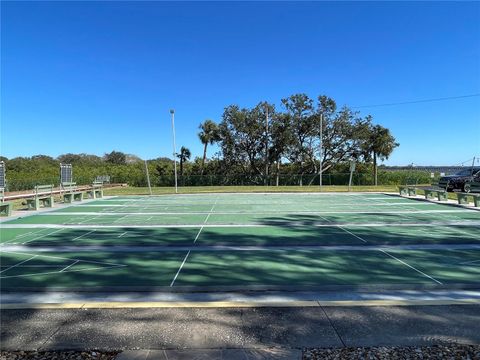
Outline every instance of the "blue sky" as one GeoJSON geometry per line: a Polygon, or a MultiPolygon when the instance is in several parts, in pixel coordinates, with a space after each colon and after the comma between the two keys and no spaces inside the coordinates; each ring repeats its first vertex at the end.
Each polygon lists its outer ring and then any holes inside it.
{"type": "MultiPolygon", "coordinates": [[[[294,93],[304,92],[314,97],[322,93],[333,97],[339,105],[358,106],[438,98],[480,93],[480,2],[338,2],[295,3],[283,2],[190,2],[1,2],[1,154],[7,157],[86,152],[101,155],[114,149],[148,158],[171,155],[170,107],[176,109],[177,145],[190,147],[194,155],[201,155],[201,146],[196,135],[199,123],[208,117],[219,122],[224,107],[230,104],[252,106],[263,99],[280,105],[280,99],[294,93]]],[[[480,96],[455,100],[359,109],[363,115],[372,114],[375,122],[389,127],[401,145],[386,164],[454,164],[480,154],[480,96]]]]}

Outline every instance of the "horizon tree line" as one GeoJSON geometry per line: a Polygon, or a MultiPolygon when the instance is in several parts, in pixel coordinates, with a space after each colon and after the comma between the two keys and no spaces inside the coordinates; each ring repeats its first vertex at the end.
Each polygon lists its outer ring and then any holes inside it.
{"type": "MultiPolygon", "coordinates": [[[[185,164],[189,164],[188,171],[202,175],[206,175],[208,146],[218,144],[219,152],[214,159],[209,161],[208,174],[236,175],[240,174],[254,178],[264,178],[266,183],[270,175],[274,177],[277,186],[282,172],[305,174],[318,174],[320,163],[320,117],[323,117],[322,131],[323,135],[322,171],[327,172],[336,166],[352,159],[365,164],[372,164],[375,186],[378,182],[378,160],[388,159],[395,148],[399,146],[389,129],[374,123],[371,115],[361,117],[359,113],[345,106],[339,109],[333,99],[324,95],[318,96],[314,101],[305,94],[295,94],[281,100],[281,110],[277,110],[274,104],[263,101],[251,108],[232,105],[225,107],[219,124],[211,119],[207,119],[199,125],[198,137],[203,146],[202,157],[190,164],[192,153],[186,146],[182,146],[176,156],[180,163],[180,176],[184,175],[185,164]]],[[[104,163],[114,165],[123,165],[142,161],[138,156],[117,151],[113,151],[101,157],[87,154],[65,154],[58,157],[57,161],[68,163],[99,165],[104,163]]],[[[172,159],[166,157],[148,161],[155,161],[154,169],[160,177],[174,171],[169,164],[172,159]]],[[[56,160],[47,156],[39,155],[31,159],[42,160],[49,164],[56,160]]]]}

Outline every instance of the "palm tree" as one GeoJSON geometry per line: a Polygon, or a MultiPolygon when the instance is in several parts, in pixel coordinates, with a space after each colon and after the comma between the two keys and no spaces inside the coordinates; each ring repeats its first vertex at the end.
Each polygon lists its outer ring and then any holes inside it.
{"type": "Polygon", "coordinates": [[[176,155],[179,159],[180,163],[180,175],[183,176],[183,164],[190,159],[191,155],[191,153],[189,149],[183,146],[182,146],[180,150],[180,153],[176,155]]]}
{"type": "Polygon", "coordinates": [[[220,140],[220,136],[218,126],[214,121],[208,119],[201,123],[198,129],[202,130],[198,133],[199,138],[201,142],[204,146],[204,150],[203,155],[201,166],[201,174],[203,175],[205,160],[206,162],[207,148],[208,144],[212,145],[215,141],[216,142],[220,140]]]}
{"type": "Polygon", "coordinates": [[[396,142],[394,137],[390,133],[389,129],[383,127],[379,125],[375,125],[369,129],[369,133],[366,146],[368,153],[372,154],[373,158],[374,171],[374,175],[375,187],[378,183],[377,158],[383,161],[389,157],[395,148],[399,146],[399,143],[396,142]]]}

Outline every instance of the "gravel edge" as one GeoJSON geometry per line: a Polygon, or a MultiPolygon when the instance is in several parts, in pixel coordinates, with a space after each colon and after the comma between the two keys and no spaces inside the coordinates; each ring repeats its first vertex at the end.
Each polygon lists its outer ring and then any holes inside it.
{"type": "MultiPolygon", "coordinates": [[[[447,345],[440,345],[417,347],[358,347],[336,348],[307,348],[303,349],[302,360],[315,360],[319,359],[332,360],[365,359],[363,360],[390,359],[394,360],[407,359],[415,360],[418,359],[425,359],[480,360],[480,345],[449,344],[447,345]]],[[[35,360],[112,360],[122,351],[114,351],[110,352],[100,351],[0,351],[0,360],[18,360],[22,359],[35,360]]]]}
{"type": "Polygon", "coordinates": [[[338,359],[363,359],[367,360],[374,359],[390,359],[394,360],[407,359],[462,359],[475,360],[480,359],[480,345],[447,344],[449,345],[440,345],[417,347],[352,347],[331,349],[321,348],[309,348],[303,350],[303,360],[308,360],[325,359],[329,360],[338,359]]]}

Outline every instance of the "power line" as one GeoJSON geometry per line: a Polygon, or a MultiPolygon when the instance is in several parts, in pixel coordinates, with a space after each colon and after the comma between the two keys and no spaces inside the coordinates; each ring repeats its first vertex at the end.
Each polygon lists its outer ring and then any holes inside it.
{"type": "Polygon", "coordinates": [[[457,164],[451,166],[465,166],[466,163],[468,165],[473,163],[471,162],[474,160],[476,160],[476,162],[478,162],[480,157],[480,156],[474,156],[474,157],[464,161],[457,164]]]}
{"type": "Polygon", "coordinates": [[[400,105],[411,104],[420,103],[433,102],[451,100],[467,98],[480,96],[480,93],[474,93],[476,94],[472,94],[459,96],[436,98],[419,100],[411,101],[400,102],[390,103],[379,104],[369,105],[356,106],[352,107],[357,109],[360,108],[367,108],[376,107],[391,106],[400,105]]]}

